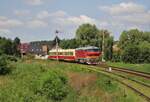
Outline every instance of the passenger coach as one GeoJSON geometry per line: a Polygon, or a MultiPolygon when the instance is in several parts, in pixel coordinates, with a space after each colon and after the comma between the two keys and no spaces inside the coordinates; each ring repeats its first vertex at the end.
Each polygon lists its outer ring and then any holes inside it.
{"type": "Polygon", "coordinates": [[[87,47],[83,47],[74,49],[57,49],[59,50],[53,49],[49,51],[49,55],[48,58],[51,59],[55,59],[68,61],[72,61],[81,63],[92,64],[97,64],[99,58],[101,54],[101,53],[98,47],[91,46],[87,47]]]}

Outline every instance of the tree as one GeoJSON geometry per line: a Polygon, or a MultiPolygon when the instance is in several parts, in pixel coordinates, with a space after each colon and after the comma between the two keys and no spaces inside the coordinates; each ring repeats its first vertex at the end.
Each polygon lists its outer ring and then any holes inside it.
{"type": "Polygon", "coordinates": [[[150,57],[149,59],[150,53],[150,32],[144,32],[140,31],[137,29],[132,29],[128,31],[123,31],[120,37],[119,43],[119,47],[121,48],[122,61],[132,63],[142,63],[144,62],[149,63],[150,61],[150,57]]]}
{"type": "Polygon", "coordinates": [[[12,55],[19,56],[20,54],[19,47],[20,43],[20,39],[16,37],[14,40],[3,38],[5,37],[1,38],[3,37],[0,37],[0,54],[12,55]]]}
{"type": "Polygon", "coordinates": [[[104,59],[107,60],[111,60],[112,59],[113,51],[112,52],[113,48],[112,49],[113,45],[113,37],[109,36],[111,37],[107,37],[105,40],[105,41],[104,47],[105,45],[104,53],[104,59]]]}
{"type": "Polygon", "coordinates": [[[140,63],[145,62],[146,63],[150,63],[150,43],[148,41],[145,41],[141,42],[138,46],[140,51],[139,56],[139,60],[138,58],[139,62],[140,63]]]}
{"type": "Polygon", "coordinates": [[[0,40],[0,47],[1,51],[0,52],[5,54],[12,55],[13,54],[12,45],[13,43],[10,39],[2,38],[0,40]]]}
{"type": "Polygon", "coordinates": [[[12,44],[13,48],[13,52],[15,56],[20,56],[19,46],[20,44],[20,39],[17,37],[16,37],[13,42],[13,46],[12,44]]]}
{"type": "Polygon", "coordinates": [[[60,39],[57,35],[53,41],[52,40],[52,45],[55,46],[56,46],[56,42],[59,44],[61,40],[60,39]]]}
{"type": "Polygon", "coordinates": [[[64,39],[60,41],[60,47],[64,49],[73,49],[79,47],[79,44],[76,39],[68,39],[66,40],[64,39]]]}
{"type": "Polygon", "coordinates": [[[89,45],[94,46],[98,46],[98,43],[96,43],[98,39],[98,35],[99,31],[95,25],[88,24],[84,24],[80,26],[79,27],[76,32],[76,37],[77,41],[79,41],[81,46],[85,46],[89,45]]]}
{"type": "Polygon", "coordinates": [[[122,53],[122,58],[121,56],[122,60],[122,61],[126,62],[127,64],[127,62],[132,63],[138,63],[139,62],[138,59],[139,61],[139,56],[138,56],[140,52],[140,50],[137,45],[130,45],[132,44],[129,45],[124,49],[122,53]]]}
{"type": "Polygon", "coordinates": [[[112,50],[113,42],[113,38],[108,31],[109,30],[98,30],[96,26],[94,25],[88,24],[84,24],[80,26],[79,27],[76,32],[76,38],[77,40],[80,44],[80,46],[88,46],[86,45],[96,46],[100,48],[100,51],[102,51],[102,47],[103,35],[104,37],[105,43],[104,48],[105,46],[104,50],[105,48],[104,54],[105,60],[111,60],[112,58],[112,50]]]}
{"type": "Polygon", "coordinates": [[[8,66],[6,65],[8,64],[5,56],[3,55],[1,55],[0,58],[0,75],[2,75],[7,74],[10,70],[8,66]]]}
{"type": "Polygon", "coordinates": [[[143,42],[142,35],[143,37],[143,32],[142,32],[137,29],[132,29],[128,31],[123,31],[120,37],[119,43],[119,47],[122,49],[123,49],[130,44],[139,44],[142,40],[143,42]]]}

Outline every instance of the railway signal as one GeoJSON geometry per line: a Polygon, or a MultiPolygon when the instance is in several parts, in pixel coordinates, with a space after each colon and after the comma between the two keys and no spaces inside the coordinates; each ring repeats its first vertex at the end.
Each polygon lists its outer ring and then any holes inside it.
{"type": "Polygon", "coordinates": [[[104,50],[105,46],[104,43],[105,45],[104,34],[104,30],[102,30],[103,39],[102,44],[102,62],[105,62],[104,55],[104,50]]]}
{"type": "Polygon", "coordinates": [[[56,37],[56,49],[57,61],[59,60],[58,57],[58,41],[57,36],[59,32],[58,30],[55,31],[56,37]]]}

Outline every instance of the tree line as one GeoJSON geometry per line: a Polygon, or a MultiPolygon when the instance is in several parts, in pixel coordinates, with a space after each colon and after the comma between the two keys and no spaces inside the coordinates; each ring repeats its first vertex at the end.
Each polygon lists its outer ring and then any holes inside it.
{"type": "Polygon", "coordinates": [[[112,58],[112,53],[113,55],[112,51],[113,41],[113,36],[111,36],[110,32],[107,30],[103,30],[105,29],[99,30],[95,25],[87,24],[82,24],[84,25],[80,25],[78,29],[76,31],[76,35],[74,39],[61,40],[60,45],[61,47],[66,49],[71,48],[83,47],[88,46],[95,46],[99,47],[100,51],[102,51],[102,46],[103,40],[104,38],[104,49],[105,47],[104,52],[104,57],[106,61],[111,60],[112,58]]]}
{"type": "Polygon", "coordinates": [[[144,32],[137,29],[132,29],[128,31],[124,31],[122,32],[118,41],[114,41],[113,37],[108,30],[100,29],[98,29],[95,25],[87,24],[81,24],[76,31],[76,35],[74,39],[69,39],[65,40],[65,39],[60,41],[60,45],[61,47],[66,49],[70,48],[74,48],[86,46],[96,46],[100,48],[100,51],[102,51],[102,47],[104,46],[104,58],[106,61],[110,61],[132,63],[150,63],[150,32],[144,32]],[[116,45],[117,49],[117,52],[113,46],[116,45]],[[104,40],[104,45],[103,43],[104,40]]]}
{"type": "Polygon", "coordinates": [[[0,37],[0,55],[4,54],[9,55],[11,55],[19,57],[20,56],[20,52],[18,47],[20,44],[20,39],[17,37],[13,40],[5,38],[6,37],[0,37]]]}
{"type": "Polygon", "coordinates": [[[128,31],[123,31],[120,37],[118,45],[120,49],[120,55],[119,60],[124,61],[122,62],[138,63],[150,63],[150,32],[146,32],[140,31],[137,29],[133,29],[128,31]]]}
{"type": "MultiPolygon", "coordinates": [[[[103,29],[99,29],[95,26],[97,25],[85,24],[81,24],[76,31],[76,33],[75,38],[69,39],[63,39],[61,40],[57,37],[59,44],[60,47],[66,49],[73,49],[78,47],[91,46],[95,46],[99,47],[100,51],[104,50],[104,59],[107,61],[113,61],[117,62],[120,61],[130,63],[150,63],[150,32],[144,32],[137,29],[133,29],[126,31],[124,31],[122,32],[118,41],[114,41],[113,37],[108,30],[103,29]],[[114,50],[114,44],[117,48],[117,50],[114,50]],[[101,48],[104,47],[103,49],[101,48]],[[104,44],[103,42],[104,40],[104,44]]],[[[3,38],[5,37],[0,37],[0,56],[4,54],[7,55],[15,56],[19,57],[20,56],[20,52],[18,48],[18,47],[20,44],[20,40],[17,36],[14,40],[3,38]]],[[[48,41],[52,44],[50,45],[55,45],[56,39],[55,37],[55,40],[51,41],[48,41]]]]}
{"type": "Polygon", "coordinates": [[[8,74],[6,73],[10,72],[10,67],[8,65],[9,61],[17,61],[17,58],[15,57],[20,57],[20,52],[18,47],[20,44],[20,39],[16,37],[14,40],[3,38],[5,37],[0,37],[0,75],[4,74],[8,74]]]}

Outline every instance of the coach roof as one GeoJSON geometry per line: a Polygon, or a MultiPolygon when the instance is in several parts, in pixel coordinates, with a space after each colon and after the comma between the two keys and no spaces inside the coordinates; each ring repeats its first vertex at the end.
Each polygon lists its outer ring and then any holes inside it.
{"type": "Polygon", "coordinates": [[[92,46],[86,46],[88,47],[84,47],[76,48],[76,50],[82,50],[95,49],[100,49],[98,47],[92,46]]]}

